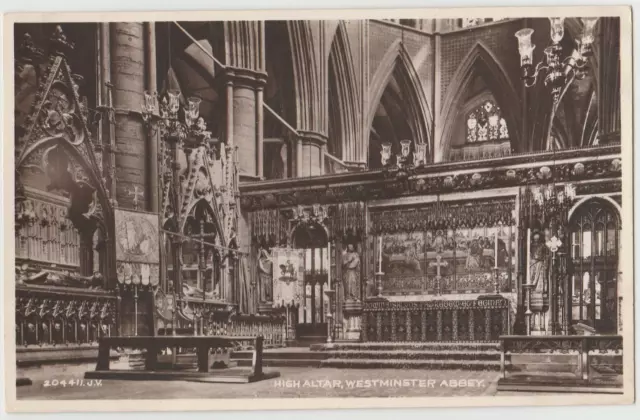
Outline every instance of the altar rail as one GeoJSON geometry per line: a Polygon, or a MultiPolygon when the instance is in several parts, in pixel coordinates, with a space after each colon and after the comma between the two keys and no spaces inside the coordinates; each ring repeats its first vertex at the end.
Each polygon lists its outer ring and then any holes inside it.
{"type": "Polygon", "coordinates": [[[500,336],[501,364],[501,374],[503,379],[507,379],[506,366],[511,364],[511,354],[537,354],[541,355],[558,354],[576,354],[578,359],[578,370],[576,375],[577,379],[588,381],[590,377],[590,354],[622,354],[622,335],[593,335],[589,336],[500,336]]]}
{"type": "Polygon", "coordinates": [[[226,335],[230,337],[245,336],[262,336],[266,347],[281,347],[285,345],[285,339],[286,335],[285,328],[285,319],[281,317],[274,317],[255,315],[240,315],[232,318],[231,322],[227,328],[226,335]]]}
{"type": "Polygon", "coordinates": [[[449,301],[413,302],[365,302],[363,306],[362,329],[362,340],[366,342],[413,342],[476,341],[498,341],[499,337],[509,332],[509,302],[505,299],[488,299],[486,300],[449,301]]]}

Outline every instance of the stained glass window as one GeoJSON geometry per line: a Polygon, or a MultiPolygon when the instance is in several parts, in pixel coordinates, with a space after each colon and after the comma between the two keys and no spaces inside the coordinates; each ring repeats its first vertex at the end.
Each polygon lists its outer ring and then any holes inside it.
{"type": "Polygon", "coordinates": [[[509,140],[509,134],[506,121],[502,116],[500,108],[491,100],[487,100],[480,106],[469,114],[467,118],[467,128],[466,143],[473,143],[500,140],[509,140]]]}

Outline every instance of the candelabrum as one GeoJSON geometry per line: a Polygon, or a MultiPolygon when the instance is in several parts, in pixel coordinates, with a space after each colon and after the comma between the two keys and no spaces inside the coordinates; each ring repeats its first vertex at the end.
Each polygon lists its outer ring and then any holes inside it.
{"type": "Polygon", "coordinates": [[[334,327],[333,322],[334,322],[333,317],[333,306],[334,298],[336,291],[330,289],[324,291],[324,292],[328,299],[328,311],[326,315],[327,321],[327,343],[333,343],[333,331],[334,327]]]}
{"type": "Polygon", "coordinates": [[[549,18],[550,24],[550,35],[552,44],[544,49],[544,58],[537,65],[533,65],[533,52],[536,46],[532,42],[531,38],[534,32],[530,27],[518,31],[514,34],[518,40],[522,74],[526,86],[531,87],[535,85],[538,79],[544,77],[544,85],[550,88],[554,104],[559,102],[567,88],[575,78],[579,80],[585,77],[587,66],[587,58],[593,54],[592,47],[594,40],[594,29],[598,19],[594,17],[582,18],[583,28],[581,36],[577,39],[575,48],[567,54],[563,54],[563,48],[560,44],[564,37],[565,30],[564,23],[565,18],[549,18]]]}
{"type": "MultiPolygon", "coordinates": [[[[495,295],[500,295],[500,288],[499,273],[499,269],[496,265],[493,269],[493,277],[494,285],[495,295]]],[[[497,259],[497,254],[496,257],[497,259]]]]}
{"type": "Polygon", "coordinates": [[[413,170],[426,164],[427,154],[427,144],[423,143],[415,143],[410,140],[401,140],[400,143],[401,149],[400,154],[396,155],[396,160],[395,165],[391,165],[392,151],[392,144],[387,142],[382,144],[381,155],[381,164],[385,170],[394,174],[397,176],[406,175],[408,176],[413,170]]]}
{"type": "Polygon", "coordinates": [[[183,121],[179,118],[181,106],[180,99],[182,93],[178,90],[168,90],[160,101],[156,92],[145,91],[144,96],[144,102],[142,106],[142,114],[144,122],[148,127],[152,127],[152,122],[157,121],[157,125],[163,138],[178,142],[185,142],[187,146],[192,146],[207,145],[211,140],[211,132],[207,131],[207,126],[203,118],[199,115],[200,109],[201,99],[197,97],[190,97],[182,107],[183,121]]]}

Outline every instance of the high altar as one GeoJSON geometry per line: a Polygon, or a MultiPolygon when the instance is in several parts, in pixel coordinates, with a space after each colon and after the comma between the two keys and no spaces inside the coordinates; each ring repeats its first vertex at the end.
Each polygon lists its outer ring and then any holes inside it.
{"type": "MultiPolygon", "coordinates": [[[[375,341],[493,341],[505,334],[547,335],[579,333],[598,323],[600,331],[617,331],[618,305],[614,292],[616,264],[609,264],[597,281],[589,281],[588,263],[593,255],[597,264],[617,262],[617,233],[620,225],[612,209],[619,207],[618,199],[593,199],[594,191],[619,191],[620,158],[618,144],[596,149],[540,153],[534,156],[513,156],[476,161],[427,165],[319,177],[315,179],[288,181],[288,188],[271,189],[264,183],[241,186],[243,207],[253,234],[256,255],[278,246],[301,250],[306,257],[302,263],[300,299],[288,302],[289,323],[297,339],[375,341]],[[597,228],[588,220],[595,205],[603,209],[599,216],[611,230],[597,228]],[[587,293],[596,286],[597,303],[588,299],[587,293]]],[[[262,290],[260,307],[266,314],[274,309],[268,293],[262,290]]],[[[260,282],[262,288],[270,287],[270,278],[260,282]]]]}

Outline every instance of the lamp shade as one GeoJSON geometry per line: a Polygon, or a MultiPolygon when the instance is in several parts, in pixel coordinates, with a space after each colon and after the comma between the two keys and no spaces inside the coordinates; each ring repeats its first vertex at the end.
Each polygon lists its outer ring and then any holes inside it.
{"type": "Polygon", "coordinates": [[[179,109],[180,105],[179,99],[181,94],[179,90],[169,90],[167,93],[169,100],[168,107],[169,105],[169,111],[172,113],[177,113],[179,109]]]}
{"type": "Polygon", "coordinates": [[[401,155],[406,158],[407,157],[409,156],[411,149],[412,140],[402,140],[400,141],[401,147],[401,155]]]}
{"type": "Polygon", "coordinates": [[[550,36],[554,44],[558,44],[564,37],[564,22],[565,18],[560,18],[557,17],[553,18],[549,18],[550,24],[550,36]]]}
{"type": "Polygon", "coordinates": [[[582,36],[581,37],[581,41],[582,45],[589,46],[594,42],[594,32],[595,26],[598,20],[598,17],[589,17],[587,18],[582,18],[583,28],[582,36]]]}
{"type": "Polygon", "coordinates": [[[532,34],[534,33],[534,30],[530,28],[525,28],[516,32],[515,36],[518,40],[518,47],[521,59],[521,65],[531,64],[533,52],[535,48],[531,41],[532,34]]]}
{"type": "Polygon", "coordinates": [[[149,91],[145,91],[144,94],[143,113],[154,114],[158,111],[158,100],[157,95],[153,92],[149,91]]]}
{"type": "Polygon", "coordinates": [[[186,114],[187,118],[193,121],[194,121],[198,118],[199,114],[200,106],[202,100],[198,97],[190,97],[187,101],[186,114]]]}

